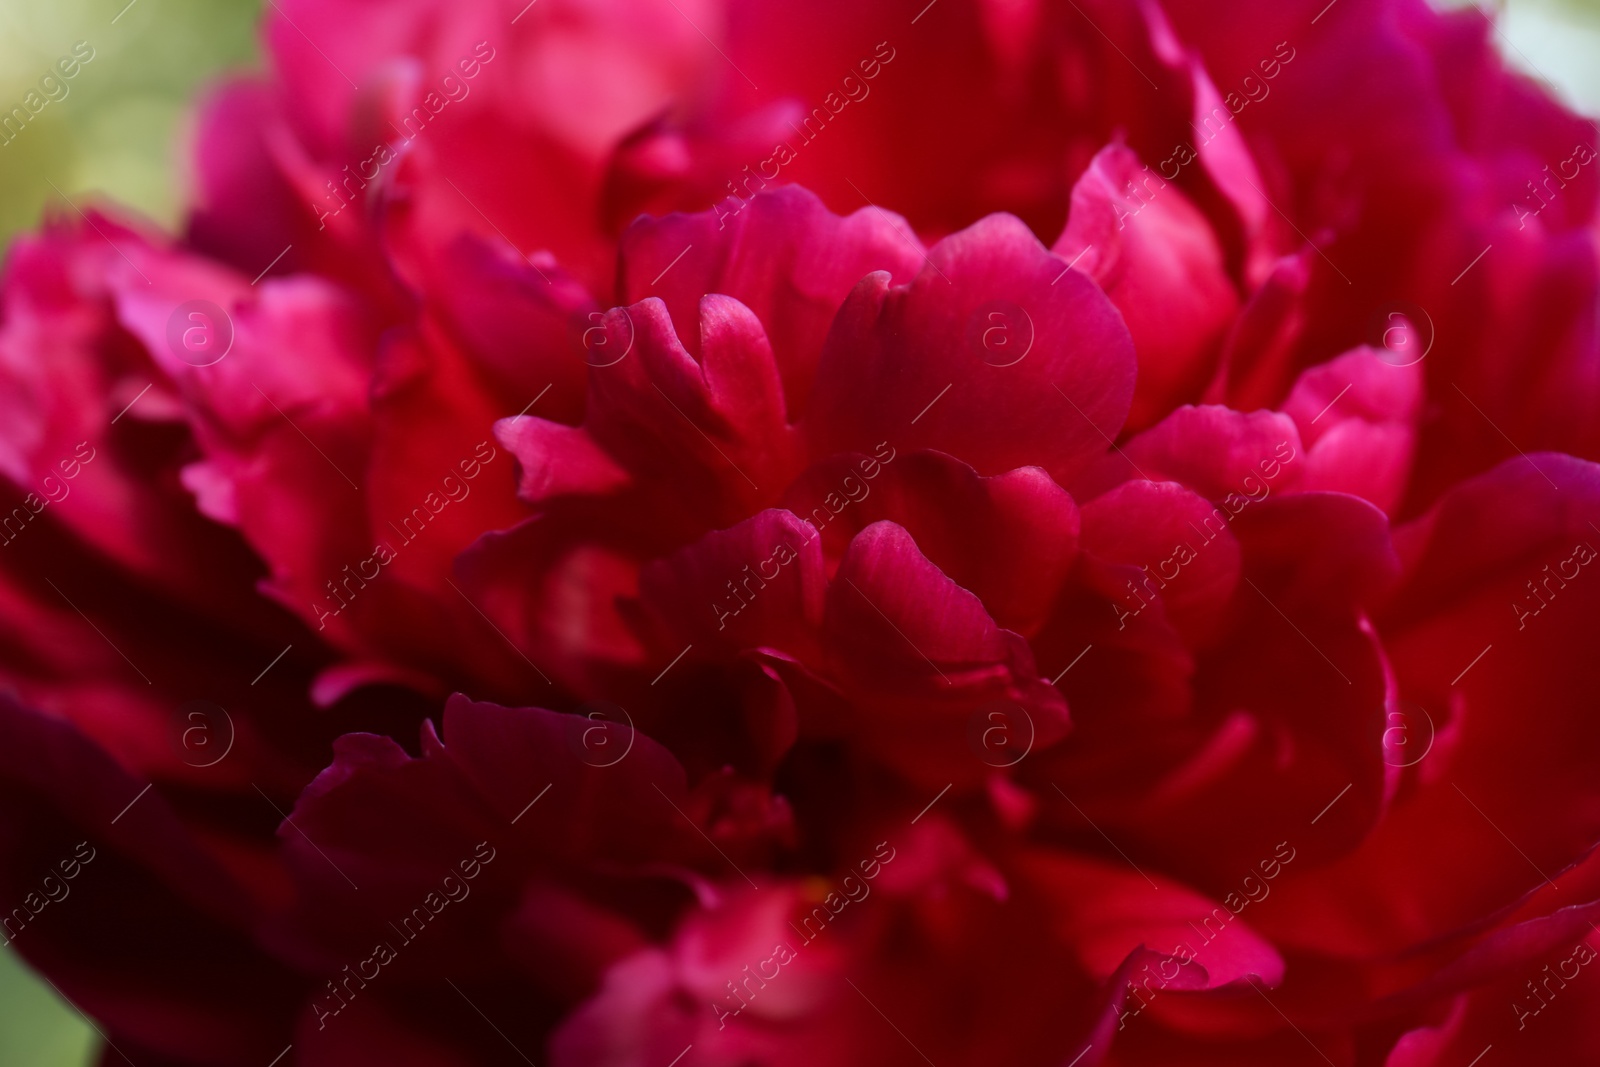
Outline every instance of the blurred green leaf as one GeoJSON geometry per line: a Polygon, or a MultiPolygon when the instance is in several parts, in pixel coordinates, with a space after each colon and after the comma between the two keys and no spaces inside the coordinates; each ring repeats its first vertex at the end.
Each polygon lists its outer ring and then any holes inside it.
{"type": "Polygon", "coordinates": [[[79,1015],[46,985],[25,968],[14,949],[0,949],[0,1063],[33,1067],[85,1067],[92,1062],[100,1040],[79,1015]]]}
{"type": "Polygon", "coordinates": [[[45,5],[33,0],[0,0],[0,117],[23,105],[25,98],[81,40],[93,49],[93,56],[66,85],[66,96],[46,103],[10,142],[0,147],[0,246],[16,233],[36,226],[45,203],[54,201],[53,210],[68,211],[56,190],[78,203],[99,196],[119,202],[169,227],[176,223],[188,193],[186,130],[200,89],[226,69],[248,68],[257,61],[255,31],[262,0],[133,0],[57,0],[45,5]]]}

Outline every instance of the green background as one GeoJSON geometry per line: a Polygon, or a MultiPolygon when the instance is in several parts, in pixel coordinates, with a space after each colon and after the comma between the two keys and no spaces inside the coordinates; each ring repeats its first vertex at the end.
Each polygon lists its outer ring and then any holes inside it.
{"type": "MultiPolygon", "coordinates": [[[[101,195],[136,209],[167,227],[174,225],[193,185],[188,163],[196,95],[222,70],[248,68],[260,62],[254,38],[262,0],[137,0],[129,7],[126,0],[0,0],[0,111],[8,111],[78,41],[88,41],[96,55],[70,83],[66,98],[49,103],[12,143],[0,149],[0,246],[16,233],[36,226],[44,210],[67,211],[53,185],[76,203],[101,195]]],[[[1511,63],[1554,84],[1568,103],[1592,114],[1600,109],[1600,0],[1508,0],[1501,19],[1501,49],[1511,63]]],[[[0,1065],[20,1067],[81,1067],[95,1061],[100,1039],[78,1014],[22,965],[14,949],[0,948],[0,1065]]]]}

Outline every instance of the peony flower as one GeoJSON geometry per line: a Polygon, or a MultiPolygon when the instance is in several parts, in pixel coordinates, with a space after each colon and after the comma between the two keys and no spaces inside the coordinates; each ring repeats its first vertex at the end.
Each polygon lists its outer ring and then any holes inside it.
{"type": "Polygon", "coordinates": [[[1591,703],[1600,481],[1593,430],[1596,262],[1592,129],[1494,58],[1486,19],[1409,2],[1011,5],[942,0],[918,10],[568,3],[281,4],[266,20],[270,74],[220,88],[200,124],[198,201],[182,238],[100,210],[19,243],[3,278],[0,461],[10,513],[0,550],[1,653],[6,937],[133,1062],[651,1065],[1328,1063],[1402,1066],[1585,1059],[1599,890],[1591,703]]]}

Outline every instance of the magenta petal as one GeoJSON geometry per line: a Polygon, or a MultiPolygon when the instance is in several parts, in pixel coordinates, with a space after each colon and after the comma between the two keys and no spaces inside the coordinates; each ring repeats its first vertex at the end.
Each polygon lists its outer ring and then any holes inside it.
{"type": "Polygon", "coordinates": [[[821,622],[825,579],[817,531],[811,524],[784,510],[767,510],[727,530],[710,533],[690,547],[647,566],[640,575],[641,593],[646,606],[678,637],[702,646],[718,644],[729,650],[768,647],[799,655],[815,647],[816,631],[821,622]]]}
{"type": "Polygon", "coordinates": [[[881,273],[864,280],[849,296],[827,340],[804,430],[816,451],[869,451],[885,440],[897,449],[931,448],[951,454],[986,475],[1036,463],[1061,483],[1103,451],[1122,426],[1131,399],[1136,368],[1132,344],[1115,308],[1093,284],[1051,253],[1014,217],[995,215],[945,239],[929,251],[927,265],[907,287],[895,286],[881,273]]]}
{"type": "Polygon", "coordinates": [[[700,336],[694,328],[703,294],[726,294],[750,309],[770,336],[787,403],[787,418],[797,421],[806,406],[826,334],[840,305],[861,278],[881,269],[902,283],[912,280],[922,263],[921,250],[904,221],[869,207],[843,217],[832,214],[813,193],[792,186],[757,195],[737,209],[725,204],[712,212],[639,219],[623,236],[621,254],[621,295],[629,303],[655,294],[664,300],[685,348],[699,356],[700,336]]]}
{"type": "MultiPolygon", "coordinates": [[[[269,264],[289,243],[316,248],[315,201],[296,186],[296,176],[280,163],[284,142],[293,142],[279,96],[267,86],[251,80],[222,85],[202,105],[197,119],[196,170],[198,202],[189,223],[190,238],[206,252],[243,267],[249,263],[269,264]]],[[[298,264],[293,259],[286,265],[292,269],[298,264]]]]}
{"type": "Polygon", "coordinates": [[[174,475],[193,454],[179,392],[147,350],[116,328],[116,277],[126,269],[118,245],[139,256],[152,246],[149,236],[95,212],[79,226],[53,225],[38,236],[20,239],[9,248],[0,302],[0,477],[7,483],[0,538],[6,548],[40,515],[117,562],[138,578],[188,602],[218,601],[223,595],[217,576],[225,552],[233,551],[235,538],[195,513],[194,500],[174,475]]]}
{"type": "MultiPolygon", "coordinates": [[[[1285,840],[1312,864],[1351,848],[1384,817],[1398,771],[1385,763],[1381,739],[1396,695],[1385,646],[1362,612],[1383,599],[1394,580],[1396,563],[1384,516],[1364,500],[1333,494],[1313,494],[1264,501],[1238,517],[1228,529],[1238,542],[1244,569],[1224,617],[1205,637],[1207,645],[1194,679],[1191,717],[1150,738],[1134,736],[1104,710],[1126,700],[1112,677],[1104,695],[1069,684],[1081,730],[1062,748],[1063,770],[1096,787],[1080,791],[1082,809],[1100,825],[1125,823],[1131,837],[1193,875],[1202,871],[1226,885],[1233,869],[1250,867],[1285,840]],[[1142,753],[1137,775],[1108,773],[1108,753],[1131,749],[1124,762],[1142,753]],[[1309,838],[1302,827],[1336,796],[1340,797],[1309,838]],[[1201,826],[1227,822],[1229,836],[1204,840],[1201,826]],[[1263,806],[1262,796],[1282,798],[1263,806]]],[[[1075,831],[1085,826],[1082,813],[1060,805],[1060,824],[1075,831]]],[[[1152,603],[1129,620],[1130,633],[1158,606],[1152,603]]],[[[1086,553],[1090,542],[1092,504],[1085,509],[1086,553]]]]}
{"type": "Polygon", "coordinates": [[[1257,289],[1247,298],[1225,342],[1217,377],[1204,395],[1207,402],[1224,402],[1239,410],[1275,406],[1290,386],[1296,370],[1297,347],[1303,342],[1312,314],[1310,293],[1315,253],[1308,249],[1278,259],[1257,289]]]}
{"type": "Polygon", "coordinates": [[[975,595],[959,587],[927,560],[905,530],[887,521],[871,525],[854,539],[829,591],[827,623],[836,657],[847,672],[887,687],[896,674],[916,688],[955,686],[943,668],[969,666],[977,670],[1006,658],[1006,640],[975,595]]]}
{"type": "Polygon", "coordinates": [[[924,554],[957,584],[977,595],[998,624],[1025,634],[1037,629],[1048,615],[1077,556],[1079,517],[1074,500],[1038,467],[1025,468],[985,478],[964,463],[934,451],[902,455],[891,449],[872,456],[840,454],[813,466],[787,491],[786,504],[821,531],[830,561],[842,557],[852,537],[874,522],[889,520],[906,529],[924,554]]]}
{"type": "Polygon", "coordinates": [[[1416,780],[1362,846],[1320,873],[1316,882],[1293,887],[1295,906],[1318,910],[1323,920],[1290,935],[1329,952],[1347,955],[1391,951],[1486,926],[1567,873],[1600,842],[1600,806],[1591,767],[1600,750],[1600,732],[1588,708],[1596,681],[1595,658],[1589,653],[1600,589],[1590,574],[1600,536],[1600,467],[1568,457],[1541,455],[1509,462],[1453,490],[1432,512],[1398,532],[1403,577],[1377,620],[1418,735],[1435,740],[1411,774],[1416,780]],[[1508,773],[1511,768],[1537,768],[1533,773],[1508,773]]]}
{"type": "Polygon", "coordinates": [[[449,874],[471,875],[482,902],[444,915],[452,935],[418,940],[406,949],[403,968],[431,978],[433,967],[488,973],[505,966],[496,924],[511,912],[526,880],[615,879],[617,915],[642,906],[627,889],[648,881],[658,898],[668,871],[720,858],[682,812],[686,789],[683,770],[674,758],[615,711],[605,718],[475,703],[457,695],[445,707],[445,741],[424,723],[420,757],[412,757],[386,736],[351,734],[336,741],[334,762],[305,789],[279,832],[300,890],[294,913],[277,937],[284,950],[309,965],[326,967],[356,951],[369,951],[373,938],[405,937],[405,932],[385,925],[410,913],[449,874]]]}
{"type": "Polygon", "coordinates": [[[868,746],[923,782],[942,775],[969,781],[987,769],[975,756],[969,731],[974,717],[992,706],[1014,716],[1020,708],[1019,739],[1042,748],[1060,739],[1068,729],[1067,707],[1056,690],[1039,679],[1028,646],[1019,636],[996,625],[976,596],[956,585],[922,554],[904,529],[888,521],[870,525],[853,540],[828,590],[824,621],[824,650],[830,673],[859,706],[870,709],[870,720],[854,726],[868,746]]]}
{"type": "Polygon", "coordinates": [[[1293,487],[1298,480],[1304,448],[1292,418],[1266,410],[1244,413],[1214,405],[1180,407],[1151,428],[1131,438],[1118,455],[1108,455],[1071,488],[1081,498],[1090,498],[1122,481],[1137,477],[1180,482],[1214,503],[1224,503],[1235,513],[1252,502],[1293,487]]]}
{"type": "Polygon", "coordinates": [[[1549,914],[1507,925],[1491,932],[1458,957],[1416,985],[1388,998],[1388,1005],[1425,1004],[1442,996],[1470,990],[1524,971],[1537,976],[1541,961],[1563,955],[1594,932],[1596,919],[1600,919],[1600,900],[1561,908],[1549,914]]]}
{"type": "Polygon", "coordinates": [[[422,257],[426,274],[416,285],[435,304],[472,363],[511,396],[521,396],[544,417],[569,424],[581,421],[586,391],[586,361],[599,358],[586,347],[597,335],[585,332],[600,321],[599,307],[585,289],[547,255],[536,262],[474,235],[464,233],[439,253],[422,257]]]}
{"type": "Polygon", "coordinates": [[[1240,550],[1226,512],[1175,482],[1130,481],[1093,500],[1083,508],[1083,545],[1086,552],[1105,562],[1141,567],[1141,576],[1119,605],[1119,618],[1140,614],[1148,600],[1159,598],[1167,616],[1193,647],[1205,644],[1218,635],[1222,612],[1234,593],[1240,577],[1240,550]]]}
{"type": "MultiPolygon", "coordinates": [[[[374,344],[369,321],[360,305],[341,289],[313,276],[264,281],[257,287],[196,257],[150,254],[143,265],[159,282],[153,289],[130,275],[117,294],[117,312],[124,326],[143,341],[152,358],[175,383],[191,410],[205,470],[193,475],[193,483],[207,486],[205,499],[228,510],[211,516],[235,525],[272,568],[267,591],[314,626],[326,595],[324,588],[346,566],[371,556],[373,548],[359,487],[366,480],[373,422],[368,403],[374,344]],[[197,292],[203,293],[232,319],[233,344],[224,357],[209,366],[194,366],[167,342],[168,323],[174,308],[197,292]]],[[[347,618],[334,621],[333,632],[341,640],[355,641],[347,618]]]]}
{"type": "Polygon", "coordinates": [[[1347,492],[1364,497],[1388,512],[1397,508],[1408,482],[1423,399],[1423,381],[1420,363],[1398,364],[1394,355],[1361,348],[1307,370],[1300,376],[1282,409],[1295,420],[1307,449],[1299,480],[1299,489],[1347,492]]]}
{"type": "Polygon", "coordinates": [[[259,949],[255,937],[261,918],[249,896],[157,791],[154,795],[66,722],[27,710],[0,695],[0,796],[5,814],[0,824],[0,889],[7,901],[4,940],[93,1018],[114,1043],[155,1051],[171,1062],[229,1062],[284,1043],[302,981],[259,949]]]}
{"type": "Polygon", "coordinates": [[[1030,879],[1049,887],[1055,903],[1052,918],[1056,935],[1074,948],[1085,971],[1098,980],[1112,977],[1129,954],[1143,947],[1165,956],[1190,961],[1161,971],[1160,989],[1212,989],[1254,977],[1273,987],[1284,981],[1285,962],[1269,940],[1252,928],[1239,907],[1242,897],[1230,901],[1231,908],[1182,884],[1164,880],[1152,883],[1124,863],[1042,851],[1031,852],[1024,861],[1030,879]]]}
{"type": "Polygon", "coordinates": [[[1125,146],[1111,145],[1099,152],[1073,189],[1071,216],[1053,250],[1097,282],[1116,306],[1129,326],[1140,368],[1128,423],[1136,428],[1151,424],[1177,403],[1195,399],[1211,373],[1220,343],[1240,304],[1224,266],[1222,249],[1206,218],[1177,186],[1162,179],[1125,146]]]}
{"type": "Polygon", "coordinates": [[[582,692],[594,692],[601,677],[621,665],[636,665],[642,655],[640,643],[619,612],[618,602],[637,595],[639,562],[631,550],[609,543],[598,543],[573,535],[574,522],[559,516],[531,518],[505,531],[486,533],[457,557],[455,568],[460,588],[489,621],[476,627],[481,640],[507,644],[523,657],[525,685],[537,686],[552,678],[582,692]]]}
{"type": "MultiPolygon", "coordinates": [[[[754,314],[733,298],[707,294],[694,311],[700,337],[697,357],[680,343],[664,302],[654,297],[607,313],[604,320],[610,364],[592,367],[585,434],[652,495],[652,507],[676,514],[687,531],[737,521],[755,507],[774,500],[799,463],[794,437],[786,422],[783,387],[766,333],[754,314]]],[[[545,464],[532,440],[524,464],[545,464]]],[[[582,465],[597,468],[598,458],[585,452],[582,465]]]]}
{"type": "Polygon", "coordinates": [[[851,1007],[839,994],[854,996],[838,976],[850,954],[848,943],[808,945],[793,930],[787,916],[802,911],[805,902],[800,888],[786,883],[779,888],[739,894],[723,906],[692,913],[666,946],[646,948],[612,966],[594,995],[567,1018],[552,1040],[552,1062],[559,1067],[641,1067],[682,1053],[687,1045],[714,1051],[716,1064],[761,1063],[792,1067],[805,1063],[842,1062],[857,1041],[854,1030],[808,1024],[831,1008],[851,1007]],[[759,970],[780,944],[786,946],[780,978],[747,988],[760,991],[746,1003],[732,992],[747,967],[759,970]]]}
{"type": "Polygon", "coordinates": [[[605,496],[618,492],[631,484],[633,478],[584,429],[567,426],[559,422],[528,416],[514,416],[495,423],[495,437],[518,461],[518,497],[535,507],[566,496],[605,496]]]}
{"type": "Polygon", "coordinates": [[[668,851],[692,832],[668,802],[681,800],[686,784],[683,770],[675,758],[650,737],[613,720],[594,720],[537,709],[517,709],[470,701],[457,694],[446,705],[443,736],[450,754],[490,805],[508,822],[528,810],[526,830],[547,855],[628,857],[668,851]],[[526,805],[548,785],[553,802],[537,815],[526,805]]]}
{"type": "Polygon", "coordinates": [[[1362,498],[1340,493],[1299,493],[1264,501],[1240,514],[1234,527],[1247,555],[1255,582],[1273,590],[1273,600],[1285,611],[1301,607],[1320,616],[1354,614],[1374,609],[1391,591],[1401,568],[1388,520],[1378,508],[1362,498]]]}

